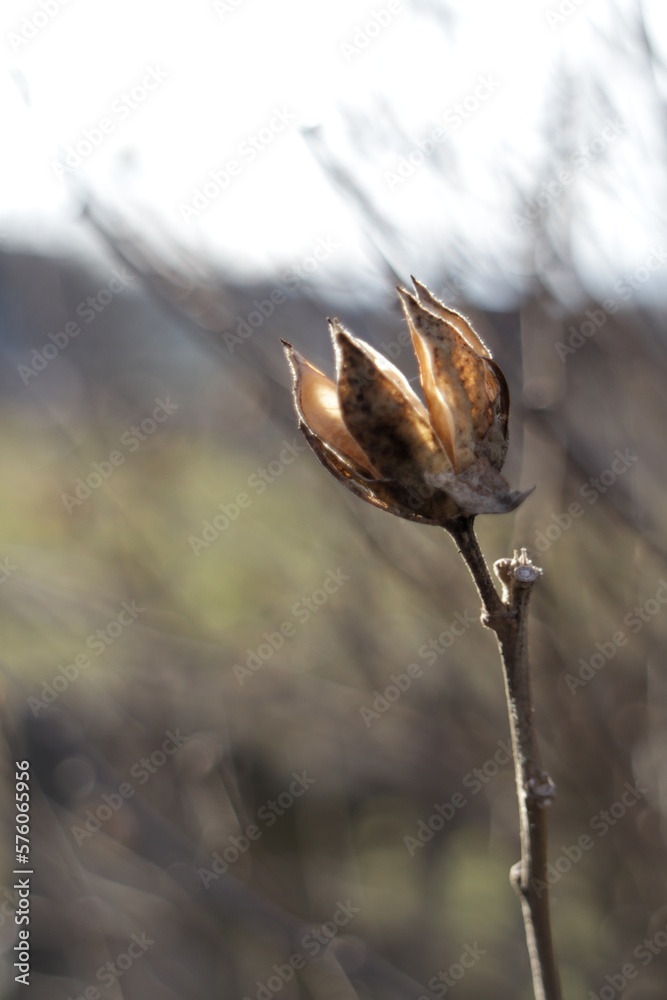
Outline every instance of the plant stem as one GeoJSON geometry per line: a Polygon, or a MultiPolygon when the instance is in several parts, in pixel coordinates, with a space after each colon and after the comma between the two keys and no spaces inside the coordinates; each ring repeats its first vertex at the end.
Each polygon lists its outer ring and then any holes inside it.
{"type": "Polygon", "coordinates": [[[483,607],[482,622],[496,633],[503,665],[513,751],[520,822],[521,859],[511,870],[511,880],[521,902],[532,975],[535,1000],[561,1000],[559,975],[555,960],[551,934],[547,872],[547,810],[554,798],[555,786],[541,765],[534,723],[527,638],[528,605],[532,587],[543,571],[531,564],[525,553],[495,563],[495,570],[503,585],[502,598],[497,592],[474,532],[474,518],[462,518],[450,531],[479,591],[483,607]]]}

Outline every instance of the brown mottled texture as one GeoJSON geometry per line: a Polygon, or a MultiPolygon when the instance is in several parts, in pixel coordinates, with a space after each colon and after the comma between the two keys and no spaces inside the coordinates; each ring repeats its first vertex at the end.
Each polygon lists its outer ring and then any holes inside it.
{"type": "Polygon", "coordinates": [[[338,390],[343,420],[352,435],[369,455],[382,475],[403,483],[409,488],[419,489],[423,484],[425,471],[434,475],[451,470],[451,465],[434,433],[423,405],[412,399],[413,392],[382,370],[371,353],[362,342],[355,340],[339,326],[334,328],[338,374],[338,390]]]}
{"type": "Polygon", "coordinates": [[[300,428],[307,442],[321,463],[338,481],[358,497],[387,512],[412,521],[432,525],[439,525],[456,517],[458,510],[454,501],[447,496],[439,493],[431,499],[428,505],[418,496],[412,495],[399,484],[394,481],[364,481],[356,477],[341,457],[301,423],[300,428]],[[435,516],[428,516],[429,512],[435,516]]]}
{"type": "Polygon", "coordinates": [[[328,321],[336,355],[336,382],[332,381],[284,341],[294,380],[295,403],[307,442],[328,470],[363,500],[406,519],[446,526],[461,516],[506,512],[515,508],[529,493],[512,492],[500,472],[506,455],[509,396],[504,375],[466,319],[441,303],[416,280],[417,297],[399,289],[419,366],[425,405],[399,370],[373,347],[349,333],[337,319],[328,321]]]}
{"type": "Polygon", "coordinates": [[[489,357],[484,362],[488,396],[491,402],[492,417],[487,434],[479,443],[479,449],[498,471],[503,467],[508,445],[509,391],[505,377],[499,365],[489,357]]]}
{"type": "Polygon", "coordinates": [[[453,326],[425,309],[406,290],[398,289],[411,333],[421,372],[422,386],[432,416],[445,410],[449,411],[453,425],[453,460],[455,471],[460,472],[474,461],[476,438],[485,434],[488,429],[488,421],[486,393],[479,392],[483,382],[483,368],[481,359],[453,326]]]}
{"type": "Polygon", "coordinates": [[[474,330],[469,321],[459,313],[445,305],[438,299],[418,280],[412,277],[416,292],[416,298],[420,304],[434,314],[452,325],[457,331],[469,344],[476,354],[482,357],[491,358],[491,354],[485,343],[474,330]]]}
{"type": "Polygon", "coordinates": [[[460,509],[472,514],[506,513],[513,510],[522,503],[524,499],[533,492],[533,488],[523,492],[510,491],[506,481],[489,462],[486,458],[482,457],[458,476],[452,476],[438,480],[433,479],[433,484],[445,489],[455,501],[460,509]]]}
{"type": "Polygon", "coordinates": [[[297,351],[290,345],[285,344],[286,353],[294,374],[295,386],[295,403],[302,421],[319,438],[327,441],[336,452],[347,457],[369,476],[377,477],[377,473],[369,461],[367,456],[347,429],[342,419],[337,387],[334,382],[313,366],[297,351]]]}

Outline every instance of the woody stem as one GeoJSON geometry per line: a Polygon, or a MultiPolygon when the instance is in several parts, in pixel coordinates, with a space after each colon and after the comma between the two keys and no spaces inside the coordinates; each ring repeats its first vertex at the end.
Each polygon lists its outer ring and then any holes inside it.
{"type": "Polygon", "coordinates": [[[541,766],[534,722],[527,637],[528,605],[533,586],[541,574],[541,570],[531,564],[523,550],[521,555],[495,563],[495,570],[503,586],[502,597],[498,594],[474,532],[474,518],[462,518],[450,531],[479,591],[483,607],[482,622],[496,633],[503,666],[512,742],[520,823],[521,860],[511,869],[510,878],[521,903],[531,967],[535,1000],[561,1000],[559,975],[554,956],[551,931],[547,874],[547,809],[554,799],[555,788],[550,778],[541,766]]]}

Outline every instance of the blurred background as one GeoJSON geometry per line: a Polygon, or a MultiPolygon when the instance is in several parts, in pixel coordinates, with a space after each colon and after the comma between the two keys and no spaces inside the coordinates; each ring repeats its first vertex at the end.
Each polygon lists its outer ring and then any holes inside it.
{"type": "Polygon", "coordinates": [[[517,815],[502,682],[493,636],[479,625],[477,595],[448,535],[371,509],[334,483],[298,437],[281,336],[328,372],[334,367],[324,319],[333,314],[416,378],[394,289],[415,274],[448,304],[468,315],[507,374],[512,396],[511,445],[505,472],[513,488],[538,488],[516,514],[479,520],[479,541],[491,562],[524,545],[545,570],[532,607],[533,688],[545,762],[559,789],[550,817],[554,929],[566,996],[662,1000],[667,972],[667,736],[665,506],[667,187],[667,17],[658,0],[511,0],[503,4],[443,0],[170,2],[6,0],[2,12],[4,144],[0,188],[1,465],[2,751],[7,831],[0,922],[3,997],[17,996],[13,888],[14,761],[31,762],[31,996],[39,1000],[155,1000],[280,997],[311,1000],[532,997],[523,926],[507,872],[518,856],[517,815]]]}

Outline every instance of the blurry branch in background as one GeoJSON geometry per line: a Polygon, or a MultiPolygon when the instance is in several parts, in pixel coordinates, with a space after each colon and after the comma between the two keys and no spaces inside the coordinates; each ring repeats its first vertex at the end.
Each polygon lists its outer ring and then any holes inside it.
{"type": "MultiPolygon", "coordinates": [[[[311,954],[298,946],[318,925],[298,918],[227,870],[223,878],[205,866],[213,864],[198,844],[153,806],[146,796],[138,795],[132,797],[132,805],[141,835],[130,858],[126,851],[124,864],[135,871],[136,884],[144,885],[153,871],[162,872],[164,898],[176,901],[181,909],[196,903],[217,923],[215,932],[219,937],[221,928],[241,928],[278,951],[303,953],[304,975],[311,964],[322,975],[334,976],[341,997],[359,996],[351,983],[352,977],[383,997],[405,1000],[424,993],[426,987],[356,939],[354,948],[341,941],[311,954]]],[[[72,752],[91,769],[100,788],[119,789],[125,776],[114,769],[98,746],[82,734],[75,716],[64,712],[24,719],[22,728],[9,734],[16,754],[27,754],[32,762],[33,775],[39,784],[33,789],[43,837],[51,846],[53,863],[86,885],[91,854],[82,864],[66,832],[78,818],[52,790],[58,787],[54,777],[72,752]]],[[[106,864],[117,859],[118,845],[101,837],[85,843],[106,864]]],[[[3,670],[3,676],[11,687],[17,687],[15,680],[3,670]]]]}
{"type": "MultiPolygon", "coordinates": [[[[147,291],[166,311],[190,329],[192,335],[210,351],[224,372],[238,372],[246,382],[248,391],[256,385],[274,426],[278,425],[283,433],[291,433],[293,429],[292,407],[284,388],[282,356],[274,347],[275,328],[266,322],[272,337],[250,337],[243,345],[243,350],[230,353],[223,345],[222,336],[234,319],[231,281],[204,260],[194,259],[182,247],[173,244],[159,227],[152,235],[149,224],[142,224],[141,230],[132,228],[125,219],[110,215],[88,192],[82,201],[82,214],[113,254],[139,277],[147,291]]],[[[429,573],[414,573],[386,545],[382,536],[373,532],[373,525],[364,520],[359,506],[325,485],[328,503],[335,503],[377,558],[385,563],[392,575],[410,585],[424,607],[431,607],[434,614],[439,615],[441,611],[439,600],[429,581],[429,573]]],[[[379,247],[374,243],[382,267],[392,280],[396,274],[379,247]]],[[[319,326],[323,303],[314,300],[312,308],[315,321],[319,326]]],[[[300,315],[300,326],[306,325],[307,318],[300,315]]],[[[300,308],[309,307],[302,300],[300,308]]]]}
{"type": "Polygon", "coordinates": [[[111,216],[91,195],[86,195],[82,202],[82,213],[112,252],[141,278],[145,288],[156,301],[196,335],[198,342],[206,347],[218,358],[225,358],[230,368],[241,370],[248,382],[260,382],[263,397],[273,416],[287,426],[288,413],[278,375],[278,369],[262,346],[261,338],[251,337],[243,344],[243,351],[231,353],[224,345],[222,339],[227,327],[233,322],[235,315],[229,292],[230,284],[220,272],[200,259],[194,259],[181,246],[173,244],[159,225],[153,236],[147,234],[151,230],[144,220],[141,232],[129,226],[126,219],[111,216]]]}
{"type": "MultiPolygon", "coordinates": [[[[365,191],[361,182],[350,168],[338,160],[327,142],[321,126],[302,130],[304,139],[313,156],[334,189],[340,194],[343,201],[352,206],[360,222],[360,227],[377,258],[389,286],[395,285],[404,279],[390,259],[391,249],[398,245],[399,235],[396,229],[376,206],[370,193],[365,191]]],[[[372,124],[364,121],[360,123],[355,120],[349,121],[349,127],[362,130],[366,139],[372,124]]],[[[398,130],[398,124],[392,120],[393,127],[398,130]]]]}

